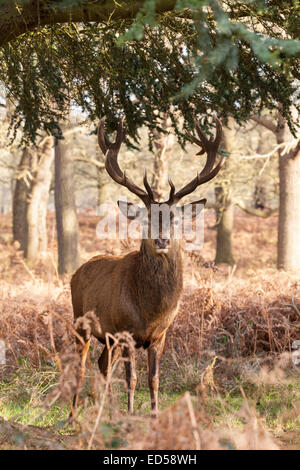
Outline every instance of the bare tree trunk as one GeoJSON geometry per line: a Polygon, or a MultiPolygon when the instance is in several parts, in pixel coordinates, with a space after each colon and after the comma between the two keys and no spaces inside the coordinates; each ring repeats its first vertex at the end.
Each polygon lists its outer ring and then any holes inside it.
{"type": "MultiPolygon", "coordinates": [[[[174,138],[172,134],[165,134],[156,130],[154,132],[154,144],[156,151],[154,157],[154,161],[152,187],[155,195],[158,199],[162,199],[166,188],[168,184],[168,177],[169,159],[170,151],[174,141],[174,138]]],[[[163,125],[164,130],[169,131],[171,127],[171,120],[165,117],[163,125]]]]}
{"type": "Polygon", "coordinates": [[[33,170],[33,179],[34,177],[31,194],[28,199],[27,214],[28,235],[26,256],[28,264],[34,264],[40,251],[45,251],[47,248],[47,242],[46,219],[49,194],[52,174],[51,172],[51,168],[54,158],[53,143],[52,139],[47,139],[40,149],[38,149],[33,170]]]}
{"type": "Polygon", "coordinates": [[[234,205],[232,202],[229,191],[224,191],[224,188],[221,186],[215,188],[216,199],[217,207],[216,211],[217,223],[217,238],[216,249],[215,264],[225,263],[232,266],[236,264],[233,256],[232,249],[232,236],[234,220],[234,205]]]}
{"type": "Polygon", "coordinates": [[[28,229],[26,213],[27,215],[27,199],[31,189],[30,179],[27,177],[31,167],[30,149],[24,148],[18,170],[18,174],[13,195],[13,240],[19,242],[20,248],[26,257],[27,247],[28,229]]]}
{"type": "Polygon", "coordinates": [[[104,180],[105,168],[98,168],[97,175],[97,211],[99,211],[99,208],[102,204],[107,202],[108,190],[109,184],[104,180]]]}
{"type": "MultiPolygon", "coordinates": [[[[232,236],[234,221],[234,205],[232,201],[231,193],[232,175],[231,160],[229,155],[226,161],[222,175],[223,175],[223,181],[219,186],[215,187],[216,209],[216,218],[217,236],[215,264],[225,263],[232,266],[236,264],[234,259],[232,247],[232,236]]],[[[222,148],[228,152],[231,152],[235,134],[234,122],[232,118],[229,122],[229,126],[223,129],[222,148]]]]}
{"type": "MultiPolygon", "coordinates": [[[[280,186],[278,234],[278,256],[277,263],[278,269],[291,270],[300,269],[300,193],[299,189],[300,181],[300,149],[298,143],[294,148],[283,154],[282,147],[279,151],[279,164],[280,186]]],[[[278,129],[276,136],[278,144],[289,141],[293,138],[286,122],[279,115],[278,129]]]]}
{"type": "Polygon", "coordinates": [[[56,140],[55,147],[55,201],[58,248],[58,270],[59,274],[71,273],[75,271],[79,264],[79,249],[78,222],[76,210],[74,191],[73,172],[73,160],[72,155],[66,143],[63,141],[56,140]]]}
{"type": "Polygon", "coordinates": [[[1,189],[1,198],[0,213],[3,214],[5,213],[5,195],[6,197],[5,190],[5,186],[3,185],[1,189]]]}
{"type": "Polygon", "coordinates": [[[42,150],[45,155],[45,161],[43,165],[43,178],[45,184],[41,185],[39,211],[39,241],[40,243],[39,248],[41,252],[47,250],[48,246],[47,221],[47,214],[51,182],[52,178],[52,174],[51,167],[54,161],[54,142],[52,138],[45,146],[43,150],[42,150]]]}
{"type": "MultiPolygon", "coordinates": [[[[277,265],[278,269],[289,270],[295,270],[300,268],[300,245],[299,241],[300,233],[300,193],[299,189],[300,181],[300,140],[298,135],[298,143],[295,142],[294,147],[285,151],[284,146],[278,150],[279,160],[279,176],[280,184],[278,231],[277,254],[277,265]]],[[[253,116],[252,119],[267,128],[274,133],[278,144],[288,143],[292,141],[293,137],[286,122],[280,113],[278,113],[277,125],[269,119],[264,117],[253,116]]]]}
{"type": "MultiPolygon", "coordinates": [[[[50,187],[52,175],[51,168],[54,159],[53,140],[47,137],[42,140],[37,148],[35,147],[24,148],[17,174],[16,182],[13,197],[13,235],[14,241],[18,241],[28,263],[33,265],[38,257],[39,253],[47,249],[47,238],[46,221],[50,187]]],[[[7,115],[11,112],[10,102],[8,100],[7,115]]]]}

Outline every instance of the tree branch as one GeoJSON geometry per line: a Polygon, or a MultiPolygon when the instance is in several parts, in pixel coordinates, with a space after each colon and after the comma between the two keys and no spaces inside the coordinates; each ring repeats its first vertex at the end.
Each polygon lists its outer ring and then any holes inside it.
{"type": "MultiPolygon", "coordinates": [[[[275,154],[275,152],[282,148],[287,146],[287,144],[288,143],[284,142],[283,143],[276,145],[271,151],[266,154],[257,154],[259,153],[252,155],[244,155],[239,157],[240,160],[246,159],[247,160],[255,159],[260,158],[268,158],[275,154]]],[[[294,144],[294,141],[293,142],[294,144]]]]}
{"type": "Polygon", "coordinates": [[[81,157],[75,157],[74,160],[78,161],[82,161],[87,163],[95,165],[99,170],[103,170],[105,167],[104,163],[102,163],[94,159],[87,158],[81,157]]]}
{"type": "Polygon", "coordinates": [[[208,210],[212,209],[216,210],[218,207],[219,206],[215,203],[206,203],[205,205],[205,209],[209,209],[208,210]]]}
{"type": "Polygon", "coordinates": [[[277,126],[274,122],[269,119],[264,117],[252,116],[249,118],[254,121],[268,129],[274,133],[276,133],[277,129],[277,126]]]}
{"type": "Polygon", "coordinates": [[[0,168],[10,169],[11,170],[15,171],[17,168],[17,166],[10,165],[5,163],[6,162],[0,161],[0,168]]]}
{"type": "Polygon", "coordinates": [[[272,209],[268,209],[264,210],[246,207],[246,206],[243,201],[234,201],[234,204],[242,210],[248,214],[263,218],[267,218],[274,214],[274,213],[278,212],[278,208],[272,209]]]}
{"type": "MultiPolygon", "coordinates": [[[[65,137],[83,129],[82,128],[81,126],[76,126],[74,127],[73,127],[64,131],[63,133],[63,137],[65,137]]],[[[53,139],[53,136],[51,135],[46,135],[44,138],[43,136],[39,142],[38,141],[37,147],[42,147],[49,139],[53,139]]]]}
{"type": "MultiPolygon", "coordinates": [[[[67,2],[63,6],[59,0],[31,0],[27,1],[17,0],[15,1],[9,0],[0,1],[0,46],[5,44],[26,32],[32,31],[36,27],[60,23],[79,22],[105,22],[115,19],[127,19],[134,18],[143,5],[145,0],[131,1],[133,0],[122,0],[122,2],[117,2],[113,0],[73,0],[73,2],[67,2]]],[[[173,10],[176,0],[161,0],[157,2],[156,11],[159,13],[166,11],[173,10]]]]}

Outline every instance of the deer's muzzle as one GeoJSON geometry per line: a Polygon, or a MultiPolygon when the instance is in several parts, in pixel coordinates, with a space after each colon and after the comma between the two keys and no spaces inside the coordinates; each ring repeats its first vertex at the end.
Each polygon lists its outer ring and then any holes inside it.
{"type": "Polygon", "coordinates": [[[170,239],[161,238],[157,238],[159,239],[155,239],[154,244],[155,242],[156,252],[159,253],[166,253],[168,252],[169,240],[170,239]]]}

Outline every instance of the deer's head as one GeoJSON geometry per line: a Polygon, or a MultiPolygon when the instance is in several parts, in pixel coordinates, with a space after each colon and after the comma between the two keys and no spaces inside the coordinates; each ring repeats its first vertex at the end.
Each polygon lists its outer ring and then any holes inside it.
{"type": "Polygon", "coordinates": [[[155,200],[154,194],[148,181],[146,172],[145,172],[143,181],[145,189],[138,187],[120,168],[118,162],[118,154],[122,143],[125,138],[125,133],[122,119],[118,126],[116,139],[114,143],[110,142],[107,137],[104,130],[105,117],[100,122],[98,132],[98,142],[100,147],[106,158],[105,162],[105,166],[108,173],[115,182],[125,187],[143,201],[145,207],[141,208],[131,203],[120,201],[117,202],[121,211],[128,219],[133,220],[137,218],[143,223],[144,229],[143,237],[148,248],[158,255],[167,253],[173,247],[177,245],[176,228],[177,224],[182,223],[183,214],[189,213],[193,219],[205,204],[207,199],[202,199],[183,206],[178,206],[179,201],[185,196],[191,193],[199,186],[209,181],[217,175],[225,161],[223,157],[215,167],[216,158],[222,135],[222,127],[220,121],[215,117],[216,127],[216,136],[214,140],[208,140],[201,130],[198,121],[194,120],[196,129],[199,139],[188,133],[189,138],[201,148],[197,155],[207,152],[207,158],[205,166],[199,174],[177,192],[172,181],[169,177],[170,192],[168,200],[164,202],[159,202],[155,200]]]}

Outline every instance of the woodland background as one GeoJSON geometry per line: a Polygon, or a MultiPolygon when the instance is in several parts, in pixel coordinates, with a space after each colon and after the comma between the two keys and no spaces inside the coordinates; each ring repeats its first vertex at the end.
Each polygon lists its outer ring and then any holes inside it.
{"type": "Polygon", "coordinates": [[[299,60],[300,54],[299,1],[160,1],[128,2],[64,0],[56,1],[0,0],[0,184],[0,338],[6,345],[6,364],[0,367],[0,448],[195,449],[299,449],[300,403],[299,367],[295,359],[300,323],[300,219],[299,60]],[[76,267],[97,253],[122,255],[138,247],[136,241],[100,240],[96,234],[100,203],[110,201],[115,204],[120,195],[128,195],[107,176],[95,132],[100,118],[106,116],[107,131],[112,137],[121,116],[125,117],[127,136],[120,153],[120,166],[140,185],[145,167],[154,190],[162,199],[168,190],[168,174],[179,187],[192,178],[203,167],[205,159],[185,135],[192,131],[195,114],[207,134],[214,134],[213,115],[221,118],[224,132],[220,152],[227,160],[219,176],[191,197],[206,197],[204,245],[200,252],[185,253],[185,286],[179,313],[168,334],[162,365],[159,419],[150,420],[144,351],[139,352],[136,415],[126,416],[126,390],[120,363],[113,372],[111,393],[99,374],[96,363],[101,347],[93,341],[81,399],[81,418],[75,427],[67,423],[77,375],[69,281],[76,267]]]}

